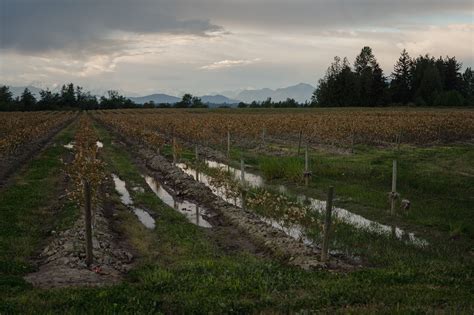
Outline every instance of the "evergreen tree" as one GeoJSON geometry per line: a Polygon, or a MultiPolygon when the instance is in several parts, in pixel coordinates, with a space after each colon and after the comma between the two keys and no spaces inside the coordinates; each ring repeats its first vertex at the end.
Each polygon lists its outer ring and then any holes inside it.
{"type": "Polygon", "coordinates": [[[34,96],[30,91],[28,88],[25,88],[19,100],[19,102],[21,110],[26,111],[31,111],[36,110],[36,100],[34,96]]]}
{"type": "Polygon", "coordinates": [[[360,95],[359,94],[359,84],[357,76],[352,70],[348,61],[347,58],[344,58],[340,72],[337,76],[336,83],[337,89],[339,96],[339,106],[357,106],[359,102],[360,95]]]}
{"type": "Polygon", "coordinates": [[[420,99],[420,91],[421,83],[425,74],[426,70],[429,68],[436,68],[435,63],[435,59],[427,54],[428,55],[417,57],[412,63],[412,68],[411,72],[412,76],[411,84],[411,88],[413,100],[420,99]]]}
{"type": "Polygon", "coordinates": [[[462,76],[462,94],[465,100],[465,105],[470,106],[474,106],[474,70],[472,70],[469,66],[465,71],[462,76]]]}
{"type": "Polygon", "coordinates": [[[429,66],[424,72],[422,80],[421,79],[420,87],[418,91],[418,95],[421,99],[427,105],[434,105],[434,101],[442,90],[442,80],[437,67],[433,66],[429,66]]]}
{"type": "Polygon", "coordinates": [[[9,87],[4,85],[0,87],[0,111],[5,111],[12,110],[13,104],[14,104],[13,95],[9,89],[9,87]]]}
{"type": "Polygon", "coordinates": [[[317,89],[313,92],[312,99],[312,103],[316,106],[339,106],[338,90],[337,83],[337,77],[342,70],[342,66],[340,57],[336,56],[333,63],[329,66],[324,77],[319,80],[317,89]]]}
{"type": "Polygon", "coordinates": [[[59,94],[57,93],[53,93],[48,89],[44,90],[40,90],[40,99],[38,102],[37,106],[38,110],[48,110],[57,109],[59,105],[61,100],[59,94]]]}
{"type": "Polygon", "coordinates": [[[394,71],[392,73],[392,80],[390,84],[391,95],[394,102],[406,104],[406,103],[410,102],[412,95],[411,89],[412,81],[412,75],[411,71],[412,67],[412,60],[409,55],[407,51],[404,49],[394,67],[394,71]]]}
{"type": "Polygon", "coordinates": [[[378,64],[376,59],[370,47],[366,46],[362,48],[361,53],[356,58],[354,65],[355,71],[358,77],[359,85],[360,105],[365,106],[375,106],[384,105],[385,101],[386,87],[386,82],[382,70],[378,64]]]}
{"type": "Polygon", "coordinates": [[[68,85],[63,85],[61,89],[60,96],[60,105],[63,107],[76,107],[76,100],[74,87],[73,83],[69,83],[68,85]]]}
{"type": "Polygon", "coordinates": [[[443,89],[447,91],[453,91],[451,90],[461,91],[462,89],[463,81],[462,76],[460,72],[462,64],[457,61],[455,57],[447,57],[444,61],[444,76],[443,74],[444,82],[443,89]]]}

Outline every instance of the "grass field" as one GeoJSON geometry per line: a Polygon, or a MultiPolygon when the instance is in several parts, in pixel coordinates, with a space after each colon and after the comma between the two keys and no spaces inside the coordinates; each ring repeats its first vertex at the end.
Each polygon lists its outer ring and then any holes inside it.
{"type": "MultiPolygon", "coordinates": [[[[335,221],[331,245],[348,257],[357,257],[358,265],[346,270],[321,268],[305,270],[290,262],[298,257],[274,254],[269,247],[222,214],[229,207],[213,208],[216,204],[209,201],[215,198],[209,190],[198,189],[194,180],[183,181],[178,168],[172,165],[158,170],[148,152],[158,152],[171,162],[173,154],[172,137],[163,130],[151,131],[151,120],[163,110],[125,111],[118,114],[105,111],[98,113],[82,113],[80,118],[89,121],[103,147],[97,150],[97,158],[106,163],[98,199],[110,213],[106,218],[114,233],[110,242],[117,246],[125,246],[134,256],[130,271],[122,273],[119,283],[90,287],[82,286],[47,288],[35,287],[23,277],[41,268],[46,262],[39,258],[44,248],[81,218],[82,205],[63,197],[70,188],[67,165],[81,148],[68,149],[63,146],[72,142],[80,127],[76,120],[59,133],[0,189],[0,314],[21,313],[92,313],[96,314],[135,313],[350,313],[472,313],[474,309],[474,179],[474,149],[468,133],[460,140],[420,145],[404,142],[397,151],[396,146],[356,143],[352,154],[344,144],[312,143],[309,152],[309,167],[313,174],[307,188],[302,177],[304,166],[304,149],[297,157],[297,145],[286,137],[269,136],[264,146],[258,143],[261,131],[255,131],[255,140],[233,141],[230,159],[226,159],[225,142],[197,142],[193,139],[178,138],[174,147],[181,161],[195,167],[194,145],[198,144],[201,159],[217,159],[236,168],[240,168],[240,158],[244,159],[247,171],[263,178],[265,187],[249,189],[249,193],[267,192],[279,196],[278,187],[284,185],[291,200],[301,194],[324,201],[329,186],[334,186],[336,193],[335,206],[388,226],[394,225],[425,240],[428,244],[421,247],[391,236],[357,228],[348,223],[335,221]],[[176,201],[186,200],[201,205],[210,212],[204,217],[212,224],[212,228],[202,228],[190,222],[185,211],[174,210],[147,185],[144,175],[154,176],[176,201]],[[411,210],[390,216],[388,194],[391,188],[392,159],[398,160],[398,190],[401,196],[411,201],[411,210]],[[125,182],[134,206],[124,204],[122,195],[115,190],[112,173],[125,182]],[[133,212],[134,207],[146,210],[155,221],[155,229],[146,228],[133,212]],[[142,117],[144,124],[135,125],[142,117]]],[[[321,239],[321,230],[315,222],[304,231],[310,239],[321,239]]],[[[201,173],[211,178],[215,172],[202,164],[201,173]]],[[[209,111],[225,117],[227,111],[209,111]]],[[[288,110],[270,113],[285,116],[288,110]]],[[[207,111],[198,111],[199,115],[207,115],[207,111]]]]}

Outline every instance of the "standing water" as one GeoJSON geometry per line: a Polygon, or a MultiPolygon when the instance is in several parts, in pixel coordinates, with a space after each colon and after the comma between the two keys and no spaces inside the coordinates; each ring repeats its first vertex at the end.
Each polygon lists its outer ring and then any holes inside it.
{"type": "MultiPolygon", "coordinates": [[[[398,227],[385,225],[365,218],[357,214],[351,212],[345,209],[334,207],[333,212],[339,219],[359,229],[364,229],[381,234],[393,234],[399,239],[403,239],[408,235],[408,242],[418,246],[424,246],[429,245],[427,241],[416,237],[413,233],[407,233],[398,227]]],[[[209,175],[201,174],[199,180],[211,189],[213,193],[228,202],[240,206],[240,200],[236,200],[226,197],[225,191],[221,188],[215,187],[211,185],[209,175]]],[[[320,213],[325,213],[326,202],[303,195],[298,195],[297,200],[301,203],[309,203],[311,209],[320,213]]],[[[233,174],[233,178],[240,181],[241,171],[226,164],[210,160],[205,160],[205,163],[211,168],[217,168],[225,170],[233,174]]],[[[246,171],[244,179],[248,185],[254,188],[265,188],[266,186],[263,177],[246,171]]],[[[186,173],[192,176],[196,179],[195,173],[197,172],[183,163],[179,163],[176,165],[186,173]]],[[[300,233],[300,229],[296,227],[291,231],[291,235],[286,231],[290,236],[295,236],[300,233]]],[[[281,184],[278,189],[281,193],[285,193],[289,190],[281,184]]],[[[278,228],[279,223],[272,222],[271,224],[278,228]]]]}
{"type": "Polygon", "coordinates": [[[152,177],[148,176],[144,176],[145,180],[148,185],[152,190],[164,203],[185,215],[188,220],[192,223],[205,228],[210,228],[213,226],[205,219],[204,219],[203,215],[207,215],[207,210],[194,203],[185,200],[181,201],[177,201],[172,195],[165,190],[161,184],[152,177]]]}
{"type": "Polygon", "coordinates": [[[126,183],[122,180],[116,175],[112,174],[116,191],[120,194],[120,198],[123,204],[130,208],[138,218],[142,224],[146,227],[150,229],[155,229],[155,221],[153,217],[149,213],[142,209],[133,206],[133,201],[126,187],[126,183]]]}

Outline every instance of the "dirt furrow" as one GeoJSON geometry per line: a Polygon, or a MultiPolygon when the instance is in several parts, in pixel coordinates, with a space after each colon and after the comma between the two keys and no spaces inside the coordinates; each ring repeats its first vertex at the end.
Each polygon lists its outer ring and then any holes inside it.
{"type": "Polygon", "coordinates": [[[252,241],[262,247],[271,252],[272,256],[292,265],[296,265],[305,269],[318,268],[327,268],[333,270],[350,270],[356,267],[349,263],[349,261],[338,257],[331,257],[329,263],[322,263],[319,258],[321,251],[317,248],[309,247],[289,236],[282,231],[261,220],[257,215],[252,212],[244,210],[228,203],[213,194],[211,190],[203,184],[198,182],[168,161],[162,155],[157,155],[155,150],[140,146],[129,139],[126,139],[117,134],[127,145],[129,150],[138,157],[141,161],[160,181],[165,182],[181,196],[188,199],[196,201],[205,206],[212,211],[220,215],[228,222],[234,226],[242,233],[249,236],[252,241]]]}

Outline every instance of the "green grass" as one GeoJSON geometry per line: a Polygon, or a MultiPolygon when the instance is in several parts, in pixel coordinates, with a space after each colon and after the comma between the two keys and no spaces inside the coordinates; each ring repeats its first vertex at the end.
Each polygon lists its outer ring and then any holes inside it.
{"type": "Polygon", "coordinates": [[[402,147],[400,154],[391,150],[360,146],[353,155],[328,153],[324,151],[310,152],[310,168],[313,174],[309,188],[304,187],[302,175],[304,168],[304,158],[291,156],[283,157],[275,157],[244,152],[246,162],[259,172],[272,184],[286,184],[295,192],[304,192],[319,198],[325,198],[325,192],[330,185],[335,186],[337,198],[336,205],[344,207],[372,219],[388,223],[394,221],[398,224],[407,225],[416,230],[446,233],[453,237],[466,237],[472,241],[474,237],[474,200],[470,197],[474,195],[474,151],[471,145],[455,145],[426,148],[402,147]],[[395,157],[398,161],[398,178],[397,189],[402,198],[410,199],[413,208],[407,213],[402,213],[394,218],[388,215],[389,204],[387,195],[391,188],[392,161],[395,157]]]}
{"type": "Polygon", "coordinates": [[[21,276],[28,272],[33,270],[30,259],[44,241],[50,228],[63,229],[70,225],[77,213],[77,208],[71,202],[66,202],[61,209],[54,209],[58,206],[54,199],[64,191],[59,191],[61,170],[62,164],[59,158],[67,151],[62,145],[71,141],[75,127],[71,125],[56,136],[53,141],[58,145],[49,147],[29,163],[24,171],[20,171],[13,179],[13,183],[0,191],[0,276],[1,280],[0,289],[5,287],[9,289],[17,286],[22,287],[26,286],[21,276]]]}
{"type": "MultiPolygon", "coordinates": [[[[136,204],[154,213],[157,225],[155,230],[146,230],[131,212],[124,208],[118,209],[119,230],[138,251],[138,263],[122,284],[100,288],[79,288],[43,290],[26,287],[18,291],[11,290],[0,298],[0,313],[70,313],[74,314],[159,313],[238,313],[316,311],[334,313],[419,313],[439,311],[469,313],[473,312],[474,289],[474,276],[470,261],[462,261],[462,256],[446,257],[444,249],[440,254],[409,249],[407,256],[397,256],[407,248],[398,241],[400,250],[393,253],[393,262],[349,273],[332,273],[324,271],[308,271],[284,265],[277,261],[255,257],[249,254],[236,252],[230,254],[217,247],[203,230],[190,223],[181,214],[163,204],[151,191],[140,192],[129,190],[136,204]]],[[[146,186],[138,168],[133,164],[130,153],[112,145],[111,136],[104,129],[99,128],[101,139],[104,143],[102,154],[107,163],[107,169],[118,175],[130,185],[146,186]]],[[[367,241],[364,235],[354,237],[354,243],[367,241]]],[[[390,258],[390,250],[381,253],[387,262],[390,258]]],[[[115,193],[111,198],[119,199],[115,193]]]]}
{"type": "Polygon", "coordinates": [[[296,182],[300,182],[303,178],[304,160],[296,157],[291,157],[283,159],[275,157],[265,156],[267,157],[261,157],[259,161],[259,167],[262,173],[265,178],[270,180],[281,179],[285,179],[296,182]]]}

